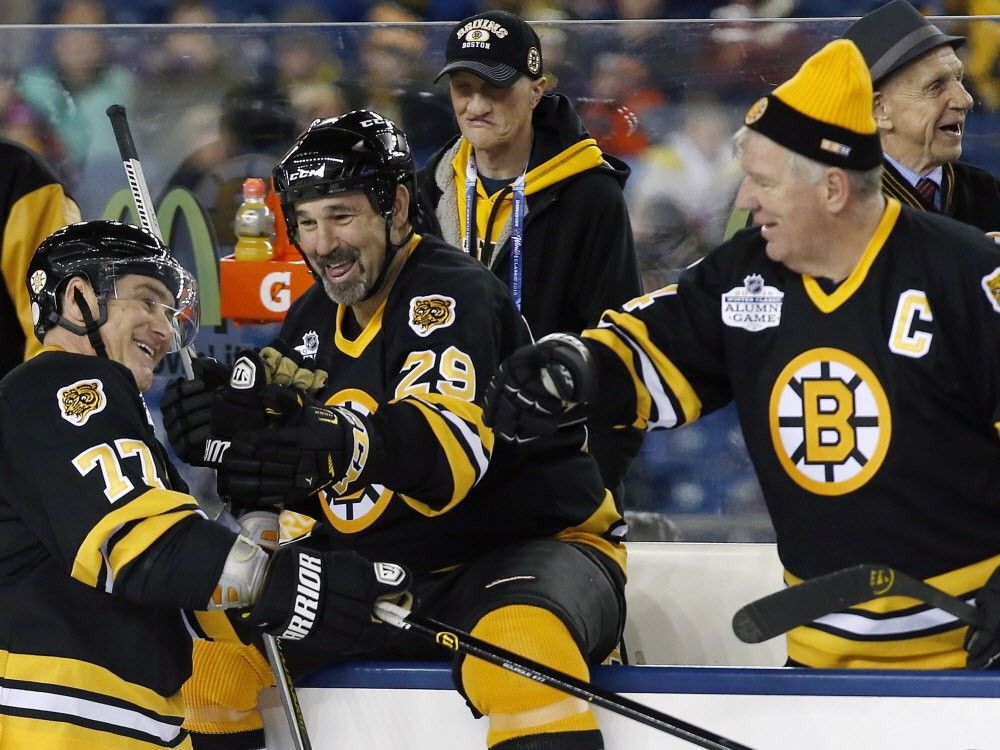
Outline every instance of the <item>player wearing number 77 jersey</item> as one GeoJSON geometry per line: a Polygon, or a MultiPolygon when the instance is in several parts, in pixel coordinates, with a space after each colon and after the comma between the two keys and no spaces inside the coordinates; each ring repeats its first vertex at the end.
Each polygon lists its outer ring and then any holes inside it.
{"type": "Polygon", "coordinates": [[[369,562],[355,554],[333,554],[292,545],[269,556],[252,541],[205,517],[155,438],[152,419],[140,392],[151,385],[154,368],[167,353],[189,344],[197,331],[198,297],[194,281],[159,240],[140,229],[115,222],[99,221],[70,225],[45,239],[32,258],[26,278],[42,352],[0,380],[0,748],[93,748],[132,750],[193,747],[182,725],[185,708],[180,688],[192,669],[192,634],[201,630],[187,610],[212,610],[241,609],[249,639],[262,632],[294,639],[352,640],[369,625],[375,599],[404,591],[409,579],[401,567],[369,562]]]}
{"type": "MultiPolygon", "coordinates": [[[[733,400],[774,525],[778,551],[790,584],[864,562],[889,565],[965,599],[976,596],[1000,562],[1000,251],[974,229],[943,217],[910,209],[880,194],[881,154],[871,107],[871,80],[855,45],[840,39],[809,58],[795,76],[750,108],[735,143],[745,177],[736,202],[752,211],[755,227],[741,232],[682,274],[679,283],[605,313],[598,328],[543,341],[505,361],[485,401],[486,418],[499,434],[526,440],[547,417],[552,428],[564,402],[589,401],[590,420],[652,429],[681,427],[733,400]]],[[[790,631],[787,649],[792,662],[815,667],[954,668],[966,665],[965,625],[947,612],[901,597],[890,596],[790,631]]]]}

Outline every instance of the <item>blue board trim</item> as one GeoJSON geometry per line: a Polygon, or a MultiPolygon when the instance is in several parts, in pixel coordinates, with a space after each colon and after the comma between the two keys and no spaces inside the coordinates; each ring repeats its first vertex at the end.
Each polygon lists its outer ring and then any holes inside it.
{"type": "MultiPolygon", "coordinates": [[[[1000,698],[1000,672],[832,670],[712,667],[617,666],[594,668],[592,677],[595,684],[607,690],[625,693],[655,693],[854,696],[1000,698]]],[[[332,667],[318,672],[297,684],[304,688],[360,688],[453,690],[450,664],[438,662],[359,662],[332,667]]]]}

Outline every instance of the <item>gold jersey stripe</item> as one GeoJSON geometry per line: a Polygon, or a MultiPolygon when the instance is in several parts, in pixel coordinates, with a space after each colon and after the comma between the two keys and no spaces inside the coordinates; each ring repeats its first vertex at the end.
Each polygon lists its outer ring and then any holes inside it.
{"type": "Polygon", "coordinates": [[[457,505],[468,493],[478,480],[480,475],[478,468],[469,457],[464,441],[456,435],[453,427],[437,410],[415,398],[407,398],[404,402],[420,411],[435,436],[439,449],[444,452],[451,471],[452,489],[450,500],[442,507],[433,507],[414,498],[400,495],[409,506],[426,516],[436,516],[447,512],[457,505]]]}
{"type": "Polygon", "coordinates": [[[77,551],[71,574],[73,578],[93,587],[97,585],[103,562],[102,548],[110,537],[120,528],[130,522],[180,510],[187,510],[186,516],[197,512],[197,506],[191,496],[175,491],[158,488],[152,488],[141,495],[108,513],[92,528],[77,551]]]}
{"type": "Polygon", "coordinates": [[[612,560],[625,572],[627,559],[627,552],[624,544],[613,542],[604,537],[608,530],[623,520],[621,515],[617,509],[612,494],[606,490],[603,502],[594,513],[581,524],[575,527],[568,528],[558,533],[555,538],[560,541],[584,544],[596,549],[612,560]]]}
{"type": "Polygon", "coordinates": [[[41,691],[50,686],[54,689],[67,688],[86,691],[93,694],[92,700],[99,700],[99,696],[105,696],[140,708],[147,713],[151,712],[164,717],[180,719],[184,714],[183,701],[180,692],[170,697],[165,697],[146,687],[126,681],[106,668],[86,661],[64,657],[14,653],[0,650],[0,664],[4,664],[4,679],[34,683],[41,691]]]}
{"type": "Polygon", "coordinates": [[[632,425],[644,429],[645,422],[652,421],[653,396],[644,380],[635,368],[635,354],[633,346],[646,356],[656,370],[665,388],[679,404],[682,414],[677,415],[676,426],[693,422],[700,417],[702,406],[700,399],[688,380],[665,354],[652,344],[647,327],[641,320],[622,312],[608,311],[604,318],[619,327],[620,333],[607,328],[592,329],[584,332],[583,336],[596,340],[610,347],[627,367],[636,389],[638,421],[632,425]],[[628,342],[622,342],[623,333],[627,338],[628,342]]]}
{"type": "Polygon", "coordinates": [[[889,197],[881,218],[860,259],[848,277],[830,294],[825,293],[814,277],[803,274],[802,282],[809,297],[821,312],[830,313],[836,310],[854,294],[864,281],[871,267],[885,243],[897,220],[901,209],[901,203],[894,198],[889,197]]]}
{"type": "Polygon", "coordinates": [[[955,629],[923,637],[894,640],[861,641],[844,638],[809,627],[796,628],[788,633],[788,655],[794,661],[816,668],[921,669],[956,669],[965,667],[966,652],[962,646],[967,628],[960,625],[955,629]]]}
{"type": "Polygon", "coordinates": [[[108,557],[112,573],[116,578],[123,568],[142,554],[158,539],[167,531],[182,520],[192,516],[192,510],[186,509],[172,512],[149,518],[135,525],[123,538],[116,542],[108,557]]]}
{"type": "MultiPolygon", "coordinates": [[[[165,747],[158,743],[144,742],[135,738],[105,732],[74,724],[18,716],[0,713],[0,739],[4,748],[30,748],[34,750],[147,750],[165,747]]],[[[190,736],[186,735],[183,741],[173,747],[177,750],[193,750],[190,736]]]]}

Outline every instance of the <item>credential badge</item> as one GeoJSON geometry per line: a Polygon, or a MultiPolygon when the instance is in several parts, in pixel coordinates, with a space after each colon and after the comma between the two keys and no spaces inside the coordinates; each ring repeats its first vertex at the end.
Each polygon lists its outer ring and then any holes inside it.
{"type": "Polygon", "coordinates": [[[735,287],[721,295],[721,319],[728,326],[755,332],[771,327],[777,327],[780,323],[783,292],[772,286],[765,285],[761,274],[750,274],[744,280],[743,287],[735,287]]]}
{"type": "Polygon", "coordinates": [[[302,344],[294,347],[295,350],[305,358],[315,359],[319,346],[319,339],[317,331],[313,330],[304,334],[302,338],[302,344]]]}

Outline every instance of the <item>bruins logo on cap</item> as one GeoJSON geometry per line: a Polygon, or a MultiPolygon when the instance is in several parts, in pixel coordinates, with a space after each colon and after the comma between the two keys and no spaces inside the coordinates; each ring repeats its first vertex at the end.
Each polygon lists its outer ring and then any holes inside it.
{"type": "Polygon", "coordinates": [[[531,47],[528,52],[527,59],[527,70],[533,75],[537,75],[541,66],[541,57],[539,52],[536,47],[531,47]]]}
{"type": "Polygon", "coordinates": [[[1000,312],[1000,266],[982,278],[981,283],[982,287],[985,292],[990,303],[997,312],[1000,312]]]}
{"type": "Polygon", "coordinates": [[[434,295],[426,297],[416,297],[410,300],[410,317],[409,324],[412,330],[422,337],[429,335],[434,328],[451,326],[455,319],[455,300],[451,297],[434,295]]]}
{"type": "Polygon", "coordinates": [[[470,30],[465,38],[467,42],[488,42],[491,36],[489,32],[484,29],[478,28],[470,30]]]}
{"type": "Polygon", "coordinates": [[[98,380],[85,380],[76,382],[57,391],[57,396],[61,416],[75,426],[83,426],[91,417],[104,409],[106,404],[102,381],[98,380]]]}
{"type": "Polygon", "coordinates": [[[759,121],[764,114],[768,105],[768,101],[767,97],[762,97],[755,102],[746,113],[744,121],[744,125],[750,125],[759,121]]]}

